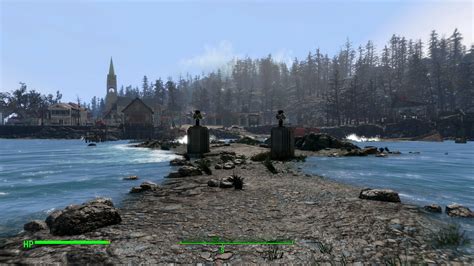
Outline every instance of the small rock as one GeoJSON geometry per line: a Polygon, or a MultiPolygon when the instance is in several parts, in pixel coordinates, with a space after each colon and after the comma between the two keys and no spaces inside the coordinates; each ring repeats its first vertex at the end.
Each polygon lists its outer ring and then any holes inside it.
{"type": "Polygon", "coordinates": [[[232,253],[228,252],[220,254],[219,254],[215,256],[215,259],[227,260],[231,258],[233,255],[232,253]]]}
{"type": "Polygon", "coordinates": [[[468,218],[474,218],[474,212],[473,212],[467,207],[457,204],[453,204],[446,206],[445,210],[447,215],[452,216],[468,218]]]}
{"type": "Polygon", "coordinates": [[[132,187],[129,193],[139,193],[143,191],[142,187],[138,186],[134,186],[136,187],[132,187]]]}
{"type": "Polygon", "coordinates": [[[24,225],[24,230],[27,231],[31,232],[35,232],[47,229],[48,227],[46,223],[46,222],[38,220],[34,220],[29,222],[24,225]]]}
{"type": "Polygon", "coordinates": [[[200,255],[202,258],[207,260],[208,259],[211,257],[211,253],[209,252],[201,252],[200,255]]]}
{"type": "Polygon", "coordinates": [[[221,181],[219,185],[220,188],[231,188],[233,187],[233,183],[228,181],[221,181]]]}
{"type": "Polygon", "coordinates": [[[243,164],[243,160],[241,159],[236,159],[232,162],[236,165],[240,165],[243,164]]]}
{"type": "Polygon", "coordinates": [[[214,168],[217,169],[221,169],[224,167],[220,164],[216,164],[214,168]]]}
{"type": "Polygon", "coordinates": [[[384,246],[384,242],[382,241],[376,241],[374,242],[374,246],[377,246],[375,247],[380,246],[384,246]]]}
{"type": "Polygon", "coordinates": [[[123,180],[137,180],[140,178],[138,176],[134,175],[131,176],[125,177],[124,176],[123,180]]]}
{"type": "Polygon", "coordinates": [[[374,189],[366,188],[361,191],[359,197],[360,199],[364,199],[380,201],[389,202],[400,202],[400,199],[398,193],[392,190],[388,189],[374,189]]]}
{"type": "Polygon", "coordinates": [[[226,169],[227,170],[235,168],[235,167],[234,163],[230,162],[228,162],[224,164],[223,169],[226,169]]]}
{"type": "Polygon", "coordinates": [[[383,157],[381,158],[387,157],[387,154],[383,153],[378,153],[380,154],[376,154],[375,157],[383,157]]]}
{"type": "Polygon", "coordinates": [[[210,179],[212,180],[209,180],[207,184],[208,184],[209,187],[218,187],[219,185],[219,181],[214,179],[210,179]]]}
{"type": "Polygon", "coordinates": [[[430,204],[432,205],[427,205],[423,207],[424,209],[425,210],[431,212],[438,213],[442,213],[442,209],[440,205],[434,204],[430,204]]]}

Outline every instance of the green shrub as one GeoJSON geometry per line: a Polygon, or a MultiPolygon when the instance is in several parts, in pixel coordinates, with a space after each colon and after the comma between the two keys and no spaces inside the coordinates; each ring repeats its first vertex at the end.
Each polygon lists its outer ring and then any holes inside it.
{"type": "Polygon", "coordinates": [[[278,173],[277,169],[274,167],[273,163],[270,159],[270,157],[267,157],[263,162],[263,163],[268,170],[273,174],[274,174],[278,173]]]}
{"type": "Polygon", "coordinates": [[[209,160],[205,159],[200,159],[202,160],[198,160],[194,163],[196,163],[199,169],[200,169],[208,175],[212,175],[212,170],[210,169],[211,163],[209,160]]]}
{"type": "Polygon", "coordinates": [[[252,156],[251,159],[253,161],[262,162],[266,160],[268,158],[270,158],[270,152],[261,152],[263,153],[259,153],[252,156]]]}
{"type": "Polygon", "coordinates": [[[465,235],[465,231],[461,230],[460,224],[451,223],[444,226],[437,232],[433,232],[432,239],[433,243],[435,247],[443,247],[447,246],[456,247],[471,243],[470,242],[470,239],[465,235]]]}
{"type": "Polygon", "coordinates": [[[243,188],[244,182],[244,178],[241,177],[241,176],[234,174],[232,175],[231,175],[234,188],[234,189],[238,190],[242,190],[243,188]]]}

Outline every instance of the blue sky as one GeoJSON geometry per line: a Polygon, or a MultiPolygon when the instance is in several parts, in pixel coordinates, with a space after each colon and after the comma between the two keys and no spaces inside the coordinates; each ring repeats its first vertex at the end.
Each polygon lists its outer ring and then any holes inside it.
{"type": "Polygon", "coordinates": [[[174,77],[187,73],[197,74],[215,69],[235,57],[261,57],[271,53],[276,60],[288,62],[295,57],[301,58],[317,48],[330,55],[336,54],[348,37],[355,47],[371,39],[380,50],[393,33],[412,38],[421,38],[426,41],[431,30],[435,29],[442,35],[449,36],[456,27],[460,30],[468,47],[473,43],[473,5],[471,1],[294,1],[114,1],[110,0],[94,1],[46,1],[0,0],[1,18],[1,47],[0,91],[8,91],[18,88],[20,81],[44,93],[51,93],[61,89],[65,101],[73,101],[78,96],[88,102],[93,95],[104,97],[109,60],[112,55],[119,85],[140,85],[144,74],[150,79],[174,77]]]}

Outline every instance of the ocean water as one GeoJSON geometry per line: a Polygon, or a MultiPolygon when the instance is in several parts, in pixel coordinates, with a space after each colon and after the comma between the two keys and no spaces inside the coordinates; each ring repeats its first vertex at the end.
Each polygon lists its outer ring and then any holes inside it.
{"type": "Polygon", "coordinates": [[[169,151],[153,150],[141,148],[131,148],[125,141],[115,142],[98,143],[96,147],[89,147],[81,140],[20,140],[0,139],[0,236],[12,235],[21,231],[23,224],[32,219],[43,219],[53,210],[72,204],[79,204],[98,196],[108,197],[112,198],[115,204],[120,206],[120,201],[127,195],[130,188],[146,180],[159,183],[171,170],[168,161],[178,156],[169,151]],[[133,181],[121,180],[129,175],[137,175],[141,179],[133,181]]]}
{"type": "MultiPolygon", "coordinates": [[[[303,167],[305,172],[324,176],[328,178],[362,187],[379,188],[389,188],[399,192],[402,202],[414,204],[422,206],[433,203],[441,205],[443,209],[447,204],[458,203],[474,210],[474,141],[466,144],[457,144],[452,141],[434,142],[401,141],[397,142],[378,141],[374,142],[353,142],[360,147],[368,146],[387,147],[392,151],[401,151],[402,155],[391,155],[386,158],[378,158],[373,156],[363,157],[308,157],[303,167]]],[[[449,218],[445,213],[441,215],[433,215],[434,217],[459,223],[474,242],[474,219],[458,218],[449,218]]]]}

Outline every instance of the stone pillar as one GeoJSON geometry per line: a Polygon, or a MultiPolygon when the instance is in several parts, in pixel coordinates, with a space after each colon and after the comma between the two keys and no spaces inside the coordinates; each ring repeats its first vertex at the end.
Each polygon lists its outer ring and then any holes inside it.
{"type": "Polygon", "coordinates": [[[187,145],[187,151],[188,155],[193,156],[198,156],[203,154],[204,153],[210,152],[209,139],[209,131],[207,127],[197,126],[193,126],[188,128],[187,133],[188,142],[187,145]]]}
{"type": "Polygon", "coordinates": [[[271,131],[271,158],[281,160],[290,159],[294,157],[294,133],[292,128],[282,127],[273,127],[271,131]]]}

